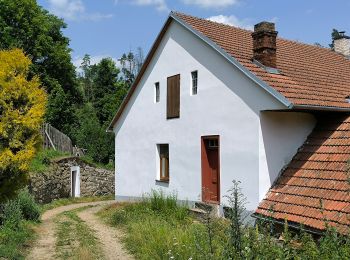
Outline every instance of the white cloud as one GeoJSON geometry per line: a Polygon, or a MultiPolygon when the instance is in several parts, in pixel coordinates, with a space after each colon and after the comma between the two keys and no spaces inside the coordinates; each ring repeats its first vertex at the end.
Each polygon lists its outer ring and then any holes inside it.
{"type": "Polygon", "coordinates": [[[238,2],[238,0],[181,0],[186,4],[191,5],[195,5],[204,8],[222,8],[237,4],[238,2]]]}
{"type": "Polygon", "coordinates": [[[245,19],[241,20],[236,17],[237,16],[232,15],[228,16],[222,15],[217,15],[219,16],[214,16],[207,18],[208,20],[216,22],[233,26],[238,27],[245,29],[253,30],[253,26],[250,22],[249,19],[245,19]]]}
{"type": "MultiPolygon", "coordinates": [[[[111,58],[115,62],[117,67],[121,67],[120,64],[120,63],[117,58],[114,58],[113,59],[111,55],[97,55],[93,56],[90,56],[90,64],[93,65],[98,63],[104,58],[111,58]]],[[[82,62],[83,62],[83,57],[77,56],[73,58],[73,64],[76,68],[76,71],[79,73],[83,72],[82,71],[80,67],[82,62]]]]}
{"type": "MultiPolygon", "coordinates": [[[[125,2],[131,3],[131,4],[139,6],[154,6],[158,11],[163,12],[161,11],[168,12],[169,12],[169,9],[167,5],[165,0],[130,0],[132,1],[123,1],[125,2]]],[[[116,5],[119,1],[120,2],[124,0],[115,0],[116,5]]]]}
{"type": "Polygon", "coordinates": [[[114,15],[110,14],[92,13],[87,13],[84,5],[82,1],[83,0],[48,0],[49,4],[49,9],[51,12],[59,17],[63,18],[67,20],[87,20],[96,21],[107,18],[110,18],[114,15]]]}

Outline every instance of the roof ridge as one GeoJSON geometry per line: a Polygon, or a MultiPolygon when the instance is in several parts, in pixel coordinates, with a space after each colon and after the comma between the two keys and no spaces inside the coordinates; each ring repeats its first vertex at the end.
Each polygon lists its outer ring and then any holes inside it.
{"type": "MultiPolygon", "coordinates": [[[[207,18],[203,18],[195,16],[180,12],[176,11],[170,11],[175,15],[181,15],[196,19],[207,22],[213,23],[220,26],[232,28],[243,31],[251,33],[254,31],[247,29],[245,29],[240,27],[222,23],[210,20],[207,18]]],[[[344,58],[345,60],[350,62],[350,60],[338,53],[329,48],[324,46],[320,46],[313,44],[302,42],[301,42],[297,40],[288,39],[283,37],[277,36],[277,40],[287,41],[288,42],[297,44],[302,45],[308,46],[316,49],[320,49],[323,51],[331,52],[344,58]]]]}
{"type": "Polygon", "coordinates": [[[170,12],[176,15],[179,14],[179,15],[183,15],[189,17],[208,22],[216,24],[220,26],[233,28],[236,29],[252,33],[254,31],[247,29],[246,29],[236,26],[231,25],[218,22],[210,20],[207,18],[203,18],[195,16],[180,12],[174,11],[170,12]]]}

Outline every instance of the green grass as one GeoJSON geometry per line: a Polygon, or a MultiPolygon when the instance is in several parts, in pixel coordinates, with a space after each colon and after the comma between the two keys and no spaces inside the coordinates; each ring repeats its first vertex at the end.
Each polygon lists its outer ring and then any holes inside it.
{"type": "MultiPolygon", "coordinates": [[[[31,162],[29,170],[34,173],[39,173],[47,171],[48,168],[51,160],[56,159],[63,158],[71,155],[69,153],[65,153],[53,150],[54,149],[43,149],[37,153],[31,162]]],[[[79,158],[82,160],[82,161],[95,167],[113,171],[114,169],[114,164],[112,163],[106,165],[104,164],[94,162],[92,158],[88,156],[84,156],[79,158]]]]}
{"type": "Polygon", "coordinates": [[[31,241],[35,238],[33,230],[34,223],[26,221],[21,221],[20,226],[16,229],[6,226],[0,226],[0,259],[23,259],[29,246],[31,241]]]}
{"type": "Polygon", "coordinates": [[[23,259],[30,242],[35,238],[34,235],[33,228],[39,219],[40,215],[40,210],[38,205],[34,202],[34,198],[29,194],[27,190],[23,190],[19,193],[18,197],[0,206],[0,259],[23,259]]]}
{"type": "Polygon", "coordinates": [[[55,200],[48,204],[43,205],[42,207],[42,211],[45,211],[59,207],[68,205],[73,204],[84,203],[102,201],[113,200],[114,198],[114,196],[112,195],[110,196],[105,196],[91,197],[71,198],[67,198],[55,200]]]}
{"type": "Polygon", "coordinates": [[[60,259],[101,259],[102,255],[102,251],[98,239],[94,236],[94,231],[89,228],[77,215],[78,212],[86,209],[87,207],[63,213],[56,217],[55,224],[56,222],[56,234],[57,238],[56,243],[56,256],[60,259]]]}
{"type": "Polygon", "coordinates": [[[105,164],[100,163],[96,163],[90,156],[86,155],[79,158],[81,159],[81,160],[97,168],[100,168],[112,171],[114,171],[115,167],[113,163],[105,164]]]}
{"type": "MultiPolygon", "coordinates": [[[[206,234],[206,227],[191,217],[186,206],[181,206],[177,205],[175,195],[166,196],[160,192],[152,192],[149,197],[145,197],[141,203],[129,204],[113,205],[101,211],[98,215],[107,221],[110,225],[124,229],[127,234],[123,241],[130,252],[134,255],[136,259],[174,259],[201,259],[205,259],[208,251],[208,246],[206,234]]],[[[218,221],[214,225],[220,230],[222,223],[218,221]]],[[[217,251],[219,255],[223,248],[221,245],[221,249],[217,251]]],[[[218,244],[221,241],[217,240],[218,244]]]]}
{"type": "Polygon", "coordinates": [[[29,170],[32,172],[36,173],[45,172],[48,168],[52,159],[54,159],[67,156],[69,155],[68,153],[64,153],[50,149],[46,149],[39,151],[35,156],[31,162],[29,170]]]}
{"type": "Polygon", "coordinates": [[[154,192],[141,202],[134,204],[118,204],[110,206],[100,212],[99,216],[107,221],[110,225],[118,227],[124,230],[126,235],[123,241],[130,252],[138,259],[316,259],[350,259],[350,237],[342,236],[330,230],[319,240],[315,240],[308,234],[304,232],[298,233],[291,233],[287,226],[281,235],[282,241],[271,235],[269,226],[242,227],[238,237],[233,230],[232,222],[228,220],[206,218],[210,221],[200,221],[193,218],[186,208],[176,204],[176,196],[166,196],[160,192],[154,192]]]}

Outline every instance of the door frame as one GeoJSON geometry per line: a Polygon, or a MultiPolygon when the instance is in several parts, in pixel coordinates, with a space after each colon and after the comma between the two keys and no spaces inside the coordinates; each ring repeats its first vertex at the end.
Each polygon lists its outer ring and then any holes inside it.
{"type": "Polygon", "coordinates": [[[201,136],[201,198],[203,202],[206,202],[214,204],[220,204],[221,200],[221,188],[220,190],[221,184],[221,162],[220,157],[221,159],[220,150],[221,145],[220,140],[220,135],[209,135],[205,136],[201,136]],[[205,141],[209,140],[213,140],[213,139],[218,141],[218,172],[217,189],[218,193],[217,195],[218,201],[206,201],[204,198],[204,190],[203,192],[204,184],[204,177],[203,179],[205,169],[204,168],[204,160],[208,160],[208,158],[205,158],[206,146],[205,141]]]}
{"type": "Polygon", "coordinates": [[[72,168],[71,166],[70,181],[71,179],[70,186],[70,193],[71,197],[78,198],[80,197],[80,166],[73,166],[72,168]],[[75,171],[75,190],[74,188],[75,194],[73,194],[73,188],[72,190],[73,180],[73,174],[75,171]]]}

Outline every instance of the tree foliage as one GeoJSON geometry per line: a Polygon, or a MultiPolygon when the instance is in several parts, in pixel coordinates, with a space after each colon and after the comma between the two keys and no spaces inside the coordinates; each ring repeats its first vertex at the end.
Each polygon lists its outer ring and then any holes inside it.
{"type": "Polygon", "coordinates": [[[329,46],[333,51],[334,47],[334,41],[341,38],[341,34],[337,29],[333,29],[331,34],[332,42],[333,43],[329,44],[329,46]]]}
{"type": "Polygon", "coordinates": [[[6,200],[12,196],[18,188],[22,187],[25,182],[26,173],[29,167],[30,162],[34,155],[40,139],[40,127],[43,121],[47,97],[45,91],[40,86],[39,78],[35,76],[28,80],[28,75],[31,62],[29,58],[28,59],[20,49],[5,51],[0,51],[0,201],[6,200]]]}
{"type": "Polygon", "coordinates": [[[78,87],[76,79],[75,68],[71,61],[70,50],[68,46],[70,40],[63,35],[62,31],[66,26],[62,19],[50,14],[37,4],[36,0],[0,0],[0,49],[4,49],[21,48],[32,61],[30,72],[29,76],[39,75],[41,81],[45,87],[50,97],[47,113],[47,121],[57,128],[69,134],[71,129],[70,125],[75,121],[74,114],[74,106],[82,101],[82,97],[78,87]],[[65,103],[60,106],[58,106],[63,97],[64,95],[65,103]]]}
{"type": "Polygon", "coordinates": [[[85,106],[77,111],[77,115],[79,118],[79,125],[78,130],[75,135],[75,138],[80,147],[84,147],[87,151],[87,155],[92,158],[95,162],[99,163],[108,164],[110,159],[112,159],[114,152],[114,136],[110,133],[106,133],[106,128],[100,124],[94,108],[91,103],[87,103],[85,106]]]}
{"type": "Polygon", "coordinates": [[[84,98],[85,105],[76,111],[76,116],[78,124],[75,128],[74,138],[79,146],[85,148],[88,156],[92,158],[95,162],[109,164],[109,160],[113,159],[114,149],[113,135],[110,133],[106,133],[106,129],[115,112],[124,98],[128,89],[125,82],[120,76],[120,72],[115,63],[111,58],[104,58],[97,64],[91,64],[90,55],[85,55],[81,65],[82,73],[79,79],[84,98]]]}
{"type": "Polygon", "coordinates": [[[142,48],[138,47],[136,53],[129,51],[129,53],[124,53],[120,59],[119,60],[120,63],[122,68],[123,79],[128,86],[130,87],[137,75],[140,71],[144,61],[144,56],[142,48]]]}

